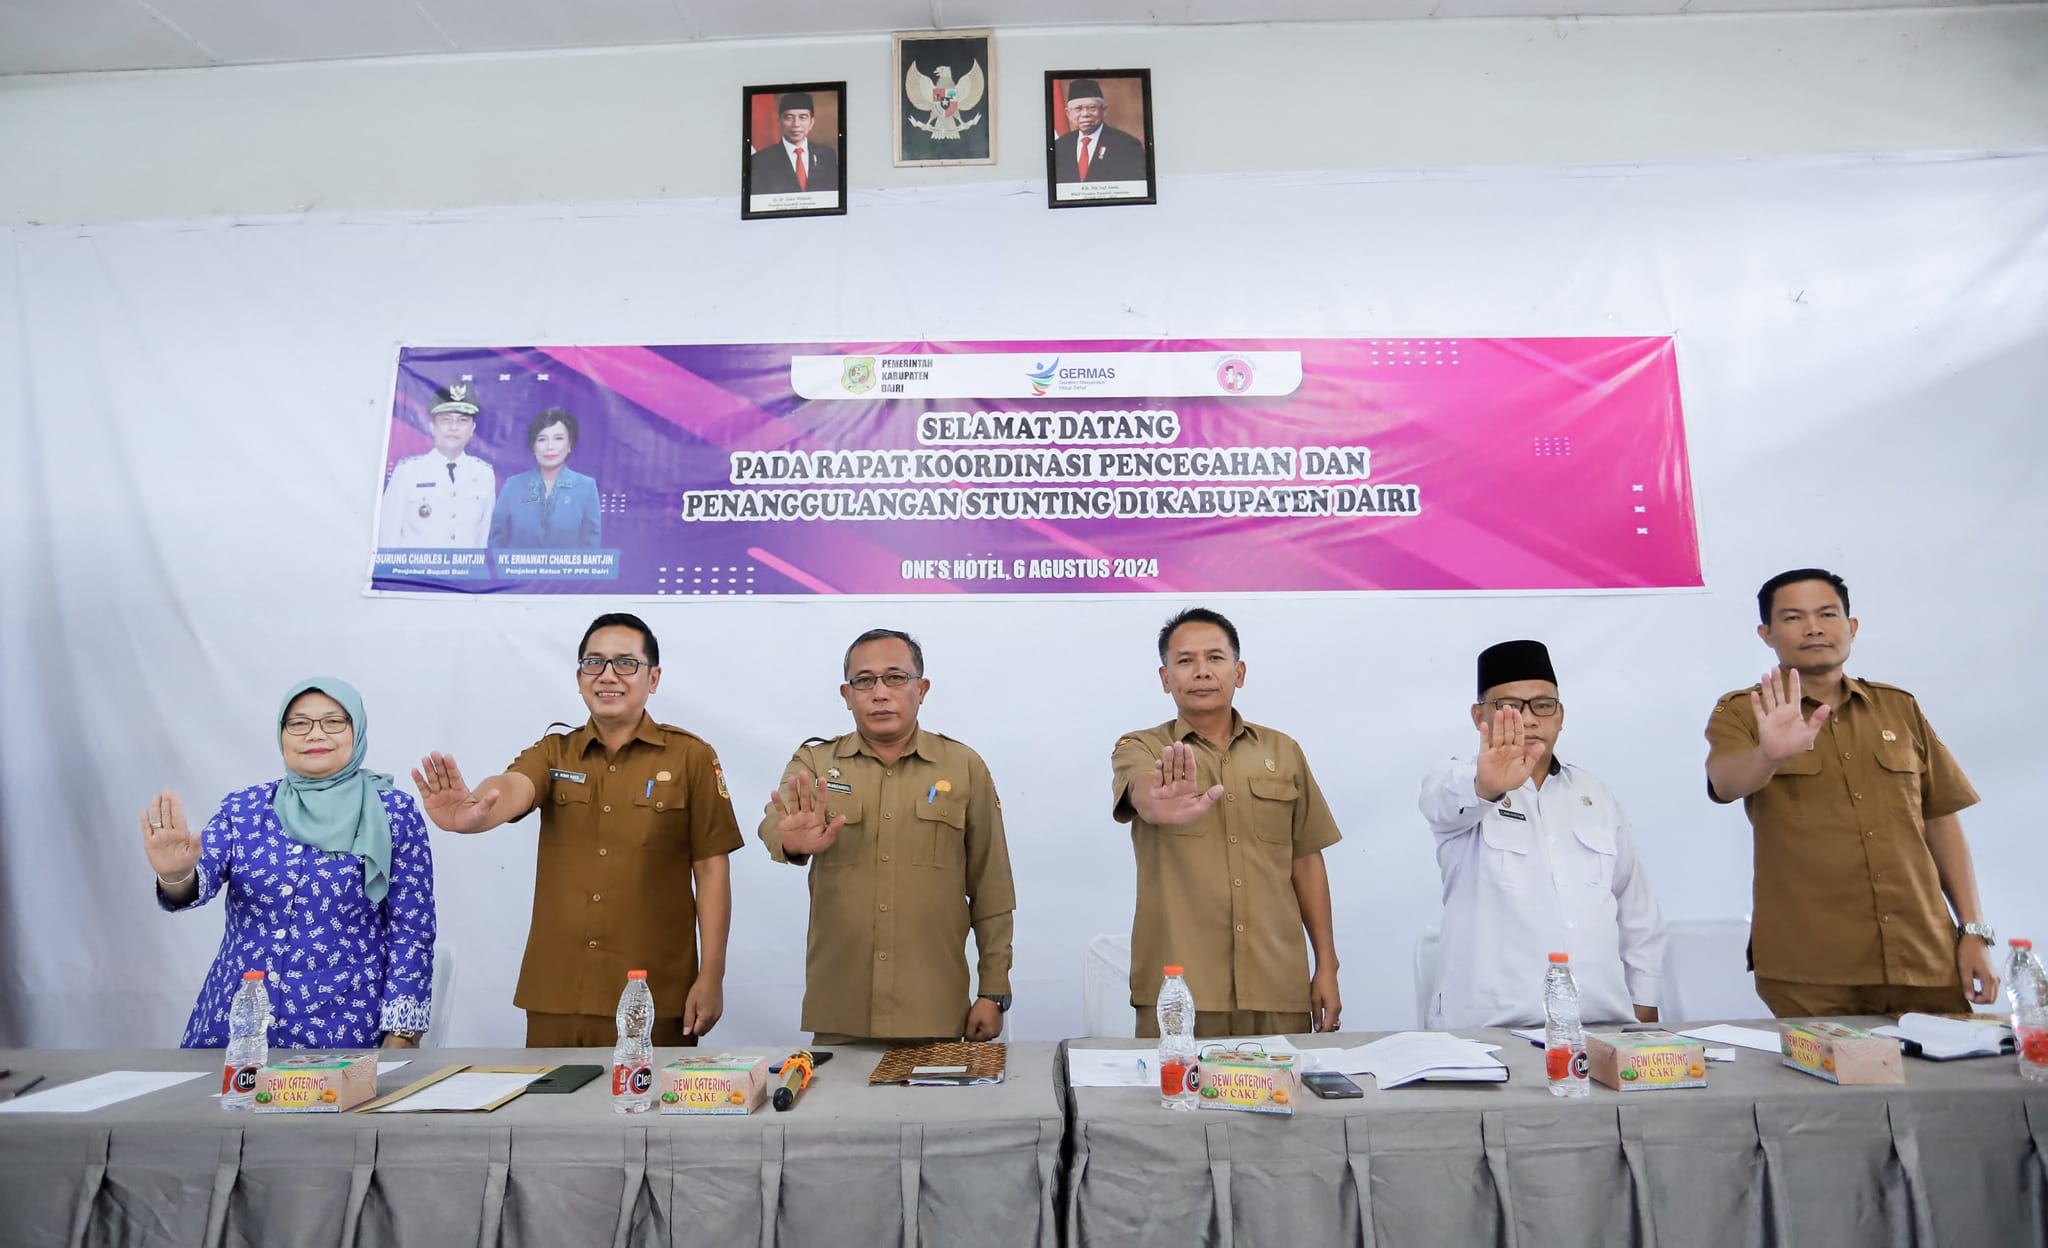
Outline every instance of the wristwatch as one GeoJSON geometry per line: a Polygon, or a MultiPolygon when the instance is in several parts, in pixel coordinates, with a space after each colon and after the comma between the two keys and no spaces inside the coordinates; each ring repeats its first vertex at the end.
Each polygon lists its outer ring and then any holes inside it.
{"type": "Polygon", "coordinates": [[[383,1034],[388,1037],[395,1037],[412,1042],[416,1044],[423,1038],[423,1033],[414,1031],[398,1030],[388,1030],[383,1034]]]}
{"type": "Polygon", "coordinates": [[[1000,1012],[1007,1013],[1011,1006],[1012,994],[979,994],[979,999],[993,1001],[998,1005],[1000,1012]]]}
{"type": "Polygon", "coordinates": [[[1977,937],[1987,946],[1996,946],[1996,938],[1995,929],[1988,923],[1971,922],[1963,924],[1961,930],[1964,935],[1977,937]]]}

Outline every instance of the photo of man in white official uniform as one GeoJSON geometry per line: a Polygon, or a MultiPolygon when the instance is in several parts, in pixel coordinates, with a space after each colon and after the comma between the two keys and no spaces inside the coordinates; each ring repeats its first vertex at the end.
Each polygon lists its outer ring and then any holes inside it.
{"type": "Polygon", "coordinates": [[[495,473],[485,461],[466,453],[480,412],[475,385],[465,380],[440,388],[429,414],[435,449],[401,460],[392,471],[383,496],[377,542],[380,549],[481,549],[487,546],[489,526],[497,490],[495,473]]]}
{"type": "Polygon", "coordinates": [[[1440,972],[1428,1002],[1427,1028],[1528,1027],[1544,1022],[1543,987],[1550,952],[1566,952],[1580,993],[1582,1019],[1588,1023],[1654,1022],[1658,1018],[1666,937],[1663,921],[1636,851],[1628,819],[1608,787],[1590,772],[1556,759],[1565,713],[1547,648],[1541,642],[1520,639],[1490,647],[1478,657],[1478,698],[1470,717],[1479,734],[1478,753],[1439,768],[1423,782],[1419,807],[1433,834],[1444,888],[1440,972]]]}

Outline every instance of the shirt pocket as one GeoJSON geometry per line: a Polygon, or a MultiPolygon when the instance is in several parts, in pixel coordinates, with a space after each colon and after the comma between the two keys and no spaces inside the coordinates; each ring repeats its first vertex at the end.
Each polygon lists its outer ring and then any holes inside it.
{"type": "Polygon", "coordinates": [[[689,825],[686,815],[686,790],[681,782],[664,783],[657,781],[650,790],[645,784],[631,797],[634,810],[633,822],[649,842],[667,842],[675,838],[688,837],[689,825]]]}
{"type": "Polygon", "coordinates": [[[1904,804],[1904,809],[1917,813],[1922,807],[1923,763],[1911,740],[1901,738],[1893,741],[1879,741],[1874,754],[1879,770],[1879,775],[1904,804]]]}
{"type": "Polygon", "coordinates": [[[826,795],[825,814],[827,825],[835,818],[843,818],[845,822],[839,830],[831,847],[813,857],[812,862],[819,869],[841,868],[857,864],[862,858],[868,834],[864,824],[865,810],[863,802],[855,796],[839,794],[828,791],[826,795]]]}
{"type": "Polygon", "coordinates": [[[1816,748],[1804,751],[1776,765],[1772,776],[1792,776],[1797,777],[1818,776],[1822,770],[1822,761],[1820,751],[1816,748]]]}
{"type": "Polygon", "coordinates": [[[960,792],[943,792],[930,801],[918,803],[915,810],[916,819],[911,847],[912,865],[939,868],[955,868],[965,861],[964,832],[966,817],[966,797],[960,792]]]}
{"type": "Polygon", "coordinates": [[[1581,882],[1590,890],[1611,891],[1617,857],[1618,829],[1589,810],[1585,816],[1573,821],[1572,830],[1574,838],[1588,852],[1578,855],[1566,883],[1581,882]]]}
{"type": "Polygon", "coordinates": [[[1288,844],[1292,843],[1295,806],[1301,793],[1297,779],[1256,777],[1249,780],[1248,785],[1254,799],[1251,804],[1252,829],[1256,839],[1271,844],[1288,844]]]}
{"type": "Polygon", "coordinates": [[[1497,812],[1491,812],[1481,822],[1480,828],[1483,847],[1484,878],[1494,886],[1509,892],[1521,892],[1529,887],[1527,873],[1534,844],[1534,831],[1526,822],[1510,819],[1497,812]]]}

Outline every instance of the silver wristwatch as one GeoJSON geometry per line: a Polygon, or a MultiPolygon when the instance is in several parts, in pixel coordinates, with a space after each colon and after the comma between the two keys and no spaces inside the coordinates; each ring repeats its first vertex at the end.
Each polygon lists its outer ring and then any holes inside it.
{"type": "Polygon", "coordinates": [[[1988,946],[1996,946],[1996,934],[1994,928],[1988,923],[1971,922],[1963,924],[1961,930],[1964,935],[1976,937],[1988,946]]]}

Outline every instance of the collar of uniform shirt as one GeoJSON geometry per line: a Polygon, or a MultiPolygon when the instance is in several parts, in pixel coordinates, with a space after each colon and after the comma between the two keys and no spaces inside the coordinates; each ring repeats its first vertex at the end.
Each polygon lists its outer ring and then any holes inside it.
{"type": "MultiPolygon", "coordinates": [[[[927,761],[937,761],[929,739],[931,735],[921,725],[906,745],[899,758],[915,755],[927,761]]],[[[835,750],[835,755],[843,757],[858,754],[866,754],[880,760],[870,743],[856,731],[841,740],[835,750]]]]}
{"type": "MultiPolygon", "coordinates": [[[[1228,740],[1233,743],[1241,736],[1250,736],[1255,742],[1261,739],[1255,725],[1245,719],[1234,707],[1231,713],[1231,726],[1228,740]]],[[[1185,741],[1199,736],[1198,731],[1183,717],[1177,716],[1172,729],[1175,741],[1185,741]]]]}
{"type": "MultiPolygon", "coordinates": [[[[587,754],[594,745],[602,746],[595,721],[591,720],[576,730],[569,745],[572,753],[580,755],[587,754]]],[[[658,747],[665,745],[665,741],[650,714],[644,710],[632,738],[658,747]]]]}

